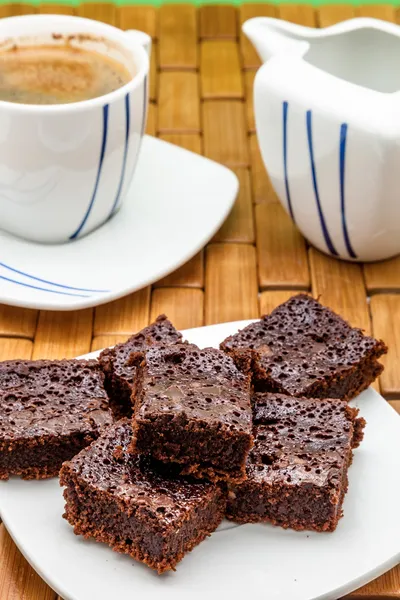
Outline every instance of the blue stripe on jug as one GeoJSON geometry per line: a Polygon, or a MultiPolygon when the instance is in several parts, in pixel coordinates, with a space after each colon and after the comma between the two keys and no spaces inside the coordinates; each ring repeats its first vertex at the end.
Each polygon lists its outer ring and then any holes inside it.
{"type": "MultiPolygon", "coordinates": [[[[358,258],[353,248],[347,226],[345,204],[345,174],[346,152],[348,124],[342,123],[340,127],[339,146],[339,172],[340,194],[341,220],[343,235],[346,248],[349,256],[354,259],[358,258]]],[[[312,110],[306,111],[306,125],[310,162],[312,181],[319,218],[323,235],[328,249],[331,254],[335,256],[339,256],[330,236],[323,212],[318,189],[317,175],[314,157],[312,130],[312,110]]],[[[289,103],[285,100],[282,105],[283,131],[283,166],[287,206],[292,219],[295,223],[294,213],[290,193],[288,167],[288,123],[289,103]]]]}
{"type": "Polygon", "coordinates": [[[329,234],[326,224],[320,201],[317,180],[313,150],[312,129],[312,111],[308,110],[306,114],[307,135],[308,141],[312,178],[314,191],[319,217],[321,226],[325,241],[330,253],[338,257],[339,255],[334,246],[329,234]]]}
{"type": "MultiPolygon", "coordinates": [[[[105,289],[92,289],[76,287],[68,285],[58,283],[47,280],[25,272],[10,266],[10,265],[0,262],[0,267],[1,267],[11,272],[31,280],[44,284],[72,292],[88,292],[92,294],[95,293],[106,293],[110,291],[105,289]]],[[[25,282],[18,281],[7,277],[6,280],[17,284],[30,286],[32,284],[28,284],[25,282]]],[[[44,288],[36,288],[44,291],[48,291],[56,293],[58,291],[44,288]]],[[[76,295],[74,294],[68,294],[71,295],[76,295]]]]}
{"type": "Polygon", "coordinates": [[[289,187],[288,175],[287,162],[287,131],[288,109],[288,102],[284,100],[283,105],[283,161],[284,171],[285,187],[287,203],[290,215],[293,221],[295,222],[289,187]]]}
{"type": "Polygon", "coordinates": [[[85,214],[80,224],[74,233],[70,236],[70,240],[76,239],[79,234],[83,228],[88,219],[93,207],[95,200],[96,196],[101,173],[105,152],[107,140],[108,128],[108,118],[109,106],[107,103],[103,108],[103,126],[102,141],[98,168],[97,175],[94,188],[90,202],[85,214]]]}
{"type": "Polygon", "coordinates": [[[346,123],[342,123],[340,130],[339,157],[340,183],[341,213],[343,234],[347,251],[350,257],[356,259],[357,256],[353,249],[348,232],[345,211],[345,191],[344,193],[345,185],[345,166],[346,146],[348,126],[346,123]]]}
{"type": "Polygon", "coordinates": [[[125,97],[125,136],[124,151],[121,172],[120,180],[115,199],[108,218],[110,218],[116,210],[119,202],[122,189],[124,181],[126,165],[128,150],[129,141],[130,125],[130,98],[128,93],[125,97]]]}

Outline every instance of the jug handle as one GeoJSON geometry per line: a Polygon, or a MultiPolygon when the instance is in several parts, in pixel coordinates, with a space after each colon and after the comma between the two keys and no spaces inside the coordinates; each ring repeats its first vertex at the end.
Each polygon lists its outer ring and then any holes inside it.
{"type": "Polygon", "coordinates": [[[150,60],[152,44],[152,40],[150,36],[144,32],[139,30],[135,30],[131,29],[132,30],[126,30],[124,33],[129,36],[135,41],[143,47],[147,54],[150,60]]]}
{"type": "Polygon", "coordinates": [[[242,30],[255,47],[262,60],[265,61],[277,55],[286,55],[301,57],[308,51],[310,45],[308,41],[301,39],[301,37],[308,34],[310,28],[304,27],[274,18],[264,17],[256,17],[246,21],[242,26],[242,30]]]}

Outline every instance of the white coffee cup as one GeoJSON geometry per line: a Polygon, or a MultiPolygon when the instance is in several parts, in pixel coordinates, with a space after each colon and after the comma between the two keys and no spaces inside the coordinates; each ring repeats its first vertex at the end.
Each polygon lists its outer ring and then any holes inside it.
{"type": "Polygon", "coordinates": [[[83,18],[57,15],[30,15],[0,19],[0,44],[17,39],[21,44],[60,44],[57,35],[74,37],[73,45],[103,53],[116,59],[128,69],[132,77],[126,85],[104,96],[70,104],[32,105],[0,101],[0,228],[21,237],[40,242],[57,243],[74,240],[88,233],[109,219],[121,206],[133,176],[146,123],[148,96],[149,50],[151,41],[148,35],[138,31],[124,32],[109,25],[83,18]]]}

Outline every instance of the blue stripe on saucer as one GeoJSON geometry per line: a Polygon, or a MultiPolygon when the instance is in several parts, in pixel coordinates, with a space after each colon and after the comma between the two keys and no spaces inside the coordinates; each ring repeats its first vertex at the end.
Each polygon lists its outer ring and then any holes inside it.
{"type": "Polygon", "coordinates": [[[63,295],[77,297],[90,297],[90,295],[78,294],[71,293],[58,290],[54,290],[40,287],[8,278],[4,276],[0,275],[0,279],[18,285],[32,289],[60,295],[63,295]]]}
{"type": "Polygon", "coordinates": [[[91,289],[75,287],[57,283],[34,276],[27,273],[14,268],[4,263],[0,262],[0,266],[8,270],[28,278],[42,283],[61,288],[69,290],[86,292],[97,293],[105,293],[111,290],[91,289]]]}

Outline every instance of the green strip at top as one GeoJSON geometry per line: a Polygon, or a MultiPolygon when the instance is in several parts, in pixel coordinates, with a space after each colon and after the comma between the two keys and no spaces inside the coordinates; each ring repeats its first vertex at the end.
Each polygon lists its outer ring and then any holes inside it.
{"type": "MultiPolygon", "coordinates": [[[[372,5],[391,5],[396,7],[400,6],[400,0],[366,0],[361,2],[358,0],[349,0],[340,3],[336,0],[304,0],[295,4],[312,5],[316,7],[326,5],[347,5],[351,6],[372,5]]],[[[191,0],[183,3],[199,6],[204,5],[233,5],[238,6],[248,3],[260,3],[265,4],[265,0],[191,0]]],[[[115,6],[128,5],[149,5],[158,7],[164,4],[180,4],[175,0],[114,0],[115,6]]],[[[23,4],[35,6],[44,3],[49,5],[54,4],[58,5],[63,4],[70,6],[77,6],[81,3],[77,0],[59,0],[55,1],[51,0],[22,0],[23,4]]],[[[269,0],[268,4],[293,4],[295,0],[269,0]]],[[[21,1],[16,0],[14,1],[0,0],[0,5],[13,4],[21,4],[21,1]]],[[[87,0],[87,2],[92,2],[97,3],[99,0],[87,0]]]]}

